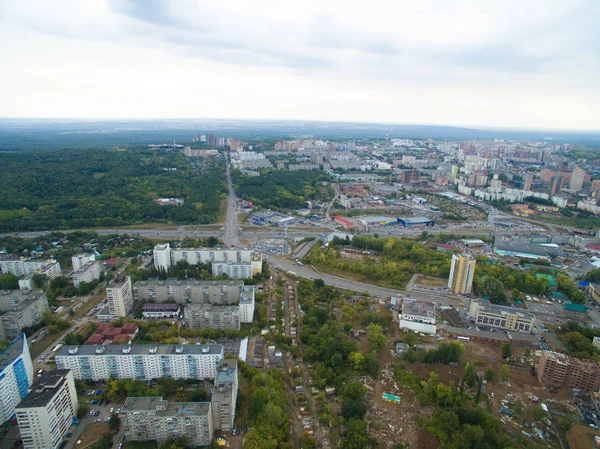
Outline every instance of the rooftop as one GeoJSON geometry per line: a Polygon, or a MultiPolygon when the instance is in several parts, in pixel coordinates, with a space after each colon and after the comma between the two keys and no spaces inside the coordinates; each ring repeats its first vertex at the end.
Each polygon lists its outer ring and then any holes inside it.
{"type": "Polygon", "coordinates": [[[435,303],[431,302],[415,300],[416,299],[404,299],[402,307],[402,313],[403,315],[407,314],[430,318],[435,318],[435,303]]]}
{"type": "Polygon", "coordinates": [[[209,287],[210,286],[215,286],[219,287],[224,286],[244,286],[243,280],[223,280],[219,281],[205,280],[197,280],[193,279],[179,280],[175,278],[168,278],[165,280],[161,280],[158,278],[149,278],[149,279],[135,282],[134,286],[142,285],[143,286],[151,286],[156,285],[165,286],[173,285],[184,286],[188,285],[203,286],[209,287]]]}
{"type": "Polygon", "coordinates": [[[173,311],[173,312],[177,311],[180,307],[178,304],[174,303],[158,303],[156,304],[152,303],[147,303],[143,305],[142,311],[173,311]]]}
{"type": "Polygon", "coordinates": [[[91,356],[100,355],[104,356],[109,355],[150,355],[154,354],[161,355],[219,355],[223,353],[223,346],[217,344],[197,345],[189,344],[185,345],[163,344],[151,344],[147,345],[115,345],[93,346],[78,345],[76,346],[63,346],[55,356],[91,356]]]}
{"type": "Polygon", "coordinates": [[[44,407],[51,401],[58,391],[67,381],[67,375],[70,370],[54,370],[45,373],[31,385],[29,394],[21,401],[17,407],[17,411],[19,409],[37,407],[44,407]]]}
{"type": "Polygon", "coordinates": [[[200,416],[208,415],[210,412],[210,402],[167,402],[161,397],[129,397],[125,402],[121,409],[121,413],[131,413],[139,411],[156,411],[156,416],[165,417],[200,416]]]}
{"type": "Polygon", "coordinates": [[[417,224],[430,223],[432,220],[430,218],[424,217],[400,217],[401,220],[408,224],[417,224]]]}
{"type": "Polygon", "coordinates": [[[4,370],[8,366],[23,353],[26,342],[25,334],[21,334],[21,335],[15,338],[11,344],[0,353],[0,371],[4,370]]]}

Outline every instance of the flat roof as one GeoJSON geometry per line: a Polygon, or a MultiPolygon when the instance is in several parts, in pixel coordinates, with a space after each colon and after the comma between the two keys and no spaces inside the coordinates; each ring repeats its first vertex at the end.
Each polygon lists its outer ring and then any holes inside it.
{"type": "Polygon", "coordinates": [[[180,307],[181,306],[175,303],[163,303],[157,304],[151,303],[147,303],[143,305],[142,311],[177,311],[180,307]]]}
{"type": "Polygon", "coordinates": [[[16,409],[30,408],[35,407],[44,407],[53,399],[57,392],[67,381],[67,375],[70,370],[55,370],[46,372],[32,384],[29,394],[20,402],[16,409]]]}
{"type": "Polygon", "coordinates": [[[210,402],[167,402],[161,397],[129,397],[125,402],[121,409],[121,413],[133,413],[139,411],[155,411],[156,417],[174,417],[197,416],[204,416],[209,414],[211,405],[210,402]]]}
{"type": "Polygon", "coordinates": [[[425,217],[399,217],[398,219],[403,221],[404,223],[411,224],[415,224],[428,223],[434,221],[429,218],[425,217]]]}
{"type": "Polygon", "coordinates": [[[26,339],[24,333],[14,339],[10,345],[2,351],[0,353],[0,371],[4,370],[8,366],[23,353],[24,346],[26,339]]]}
{"type": "Polygon", "coordinates": [[[365,217],[360,217],[360,220],[367,222],[395,222],[398,220],[397,219],[393,217],[377,216],[363,216],[365,217]]]}
{"type": "Polygon", "coordinates": [[[243,280],[222,280],[218,281],[208,280],[201,280],[191,279],[179,280],[175,278],[168,278],[165,280],[161,280],[158,278],[150,278],[146,280],[136,281],[133,286],[143,285],[141,286],[153,285],[166,286],[175,285],[188,286],[186,285],[203,286],[214,286],[218,287],[227,286],[235,286],[244,287],[244,283],[243,280]]]}
{"type": "Polygon", "coordinates": [[[402,307],[402,315],[407,314],[430,318],[435,318],[435,303],[407,298],[408,299],[404,299],[402,307]]]}
{"type": "Polygon", "coordinates": [[[446,332],[456,335],[458,335],[475,338],[483,338],[495,340],[503,342],[508,342],[512,340],[536,342],[540,341],[539,336],[526,333],[522,333],[516,332],[507,334],[502,332],[496,332],[463,328],[451,326],[446,326],[446,332]]]}
{"type": "Polygon", "coordinates": [[[146,345],[113,345],[93,346],[89,345],[63,346],[55,356],[67,356],[74,357],[78,356],[113,355],[152,355],[156,354],[161,355],[220,355],[223,351],[223,346],[218,344],[199,345],[195,344],[180,345],[168,344],[164,344],[146,345]],[[96,354],[96,348],[103,349],[102,353],[96,354]],[[209,352],[202,352],[207,347],[209,352]],[[70,350],[78,350],[71,354],[70,350]],[[176,352],[178,348],[181,352],[176,352]],[[123,352],[124,349],[129,352],[123,352]]]}

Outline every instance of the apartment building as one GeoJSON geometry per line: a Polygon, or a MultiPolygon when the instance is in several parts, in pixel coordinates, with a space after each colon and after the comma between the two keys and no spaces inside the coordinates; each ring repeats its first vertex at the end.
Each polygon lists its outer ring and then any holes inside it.
{"type": "Polygon", "coordinates": [[[80,266],[78,270],[73,272],[72,275],[73,282],[75,287],[79,287],[80,282],[84,282],[89,283],[100,279],[100,261],[87,261],[84,265],[80,266]]]}
{"type": "Polygon", "coordinates": [[[213,425],[214,429],[229,432],[234,428],[235,415],[238,387],[238,373],[237,360],[231,359],[223,359],[217,372],[212,393],[211,404],[213,425]]]}
{"type": "Polygon", "coordinates": [[[12,417],[18,404],[26,397],[33,380],[33,364],[31,359],[25,334],[21,334],[4,350],[0,354],[0,423],[3,423],[12,417]]]}
{"type": "Polygon", "coordinates": [[[24,449],[58,449],[62,442],[76,415],[78,407],[78,401],[73,376],[69,370],[56,370],[44,373],[39,379],[34,382],[29,393],[16,408],[16,415],[24,449]]]}
{"type": "Polygon", "coordinates": [[[403,299],[402,310],[400,317],[399,329],[404,329],[435,335],[437,331],[436,318],[436,306],[434,302],[411,299],[403,299]]]}
{"type": "Polygon", "coordinates": [[[153,345],[108,345],[94,346],[90,345],[66,346],[60,349],[55,358],[58,369],[68,369],[72,371],[75,379],[92,380],[105,380],[112,376],[117,379],[126,379],[149,380],[160,378],[185,379],[214,379],[220,361],[224,355],[223,345],[179,345],[155,344],[153,345]]]}
{"type": "Polygon", "coordinates": [[[9,291],[0,291],[0,312],[4,312],[0,317],[6,338],[14,338],[21,334],[23,329],[36,325],[41,323],[43,312],[49,308],[46,294],[41,290],[13,290],[9,291]]]}
{"type": "MultiPolygon", "coordinates": [[[[186,261],[191,265],[204,264],[209,263],[218,265],[217,271],[224,273],[228,270],[224,265],[231,264],[232,267],[238,267],[229,269],[232,275],[238,276],[238,278],[251,277],[262,272],[262,255],[260,251],[252,250],[232,250],[213,248],[191,248],[171,249],[168,243],[163,243],[155,246],[154,251],[154,264],[157,269],[167,270],[170,266],[175,264],[180,261],[186,261]]],[[[215,268],[213,268],[213,274],[215,274],[215,268]]]]}
{"type": "Polygon", "coordinates": [[[17,276],[25,276],[39,272],[47,275],[50,280],[61,275],[61,271],[60,264],[51,259],[49,260],[34,258],[16,258],[12,256],[4,256],[0,258],[0,271],[4,274],[13,274],[17,276]]]}
{"type": "Polygon", "coordinates": [[[85,254],[78,254],[71,257],[73,272],[80,270],[84,265],[85,265],[89,262],[92,262],[96,260],[95,255],[92,253],[89,253],[85,254]]]}
{"type": "Polygon", "coordinates": [[[507,307],[492,305],[488,301],[484,300],[473,299],[471,302],[468,317],[475,323],[482,326],[487,326],[512,331],[528,333],[532,331],[535,323],[535,316],[529,313],[511,307],[507,307]]]}
{"type": "Polygon", "coordinates": [[[159,445],[170,438],[186,437],[189,446],[207,446],[211,444],[213,436],[213,428],[211,408],[211,402],[168,402],[160,397],[129,397],[124,404],[119,414],[123,425],[126,441],[156,441],[159,445]]]}
{"type": "Polygon", "coordinates": [[[230,262],[214,262],[211,264],[212,274],[214,276],[218,276],[224,274],[231,278],[236,279],[250,279],[253,275],[252,268],[251,264],[242,262],[238,263],[230,262]]]}
{"type": "Polygon", "coordinates": [[[173,278],[162,281],[155,278],[136,282],[133,288],[135,301],[171,302],[179,304],[185,304],[185,324],[188,328],[197,329],[201,328],[232,329],[240,330],[240,323],[252,323],[255,307],[255,291],[254,286],[245,286],[243,282],[238,280],[228,281],[214,281],[180,280],[173,278]]]}
{"type": "Polygon", "coordinates": [[[563,354],[547,350],[543,352],[538,364],[538,378],[541,383],[557,387],[564,386],[580,389],[586,391],[597,391],[600,386],[600,366],[590,361],[579,359],[563,354]]]}
{"type": "Polygon", "coordinates": [[[448,287],[453,293],[462,294],[468,294],[471,292],[476,262],[474,258],[469,254],[464,253],[462,254],[453,254],[452,259],[449,279],[448,282],[448,287]]]}
{"type": "Polygon", "coordinates": [[[130,312],[133,306],[133,297],[132,286],[130,276],[115,279],[106,290],[106,292],[110,314],[117,317],[126,317],[130,312]]]}

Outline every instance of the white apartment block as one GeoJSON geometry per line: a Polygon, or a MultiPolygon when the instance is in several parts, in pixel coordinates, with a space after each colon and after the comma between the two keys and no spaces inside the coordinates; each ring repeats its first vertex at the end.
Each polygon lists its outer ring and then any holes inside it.
{"type": "Polygon", "coordinates": [[[24,449],[58,449],[62,442],[65,435],[70,427],[78,409],[78,401],[73,376],[69,370],[57,370],[44,373],[32,386],[30,392],[16,408],[16,415],[24,449]]]}
{"type": "Polygon", "coordinates": [[[88,261],[77,270],[72,273],[72,277],[73,281],[75,287],[79,287],[80,282],[84,282],[89,283],[100,279],[100,261],[88,261]]]}
{"type": "Polygon", "coordinates": [[[49,260],[30,258],[21,258],[17,259],[12,257],[5,257],[0,260],[0,271],[4,274],[13,274],[17,276],[25,276],[37,273],[46,274],[50,280],[62,275],[60,264],[51,259],[49,260]]]}
{"type": "Polygon", "coordinates": [[[240,330],[240,319],[239,306],[218,306],[195,304],[191,304],[185,306],[185,326],[191,329],[213,329],[224,330],[229,329],[236,330],[240,330]]]}
{"type": "Polygon", "coordinates": [[[214,383],[211,400],[212,416],[213,425],[214,429],[228,432],[233,430],[234,426],[238,387],[238,379],[237,360],[231,359],[223,359],[219,368],[214,383]]]}
{"type": "Polygon", "coordinates": [[[211,408],[211,402],[193,402],[188,403],[176,402],[168,402],[159,397],[129,397],[121,409],[119,416],[123,424],[126,441],[156,441],[159,445],[169,438],[175,439],[179,437],[186,437],[189,446],[207,446],[211,444],[213,436],[213,428],[211,408]]]}
{"type": "Polygon", "coordinates": [[[222,345],[109,345],[95,346],[91,345],[71,346],[65,346],[57,353],[55,358],[58,369],[68,369],[72,371],[75,379],[90,380],[105,380],[112,376],[117,379],[126,379],[149,380],[160,378],[185,379],[214,379],[220,361],[224,356],[224,350],[222,345]]]}
{"type": "Polygon", "coordinates": [[[126,317],[130,312],[133,306],[133,295],[130,275],[125,278],[115,279],[110,286],[106,288],[106,292],[110,314],[117,317],[126,317]]]}
{"type": "Polygon", "coordinates": [[[252,264],[243,262],[239,263],[229,262],[213,262],[211,265],[212,271],[212,275],[215,276],[223,275],[224,274],[233,279],[250,279],[253,275],[252,268],[252,264]]]}
{"type": "Polygon", "coordinates": [[[51,262],[46,264],[36,271],[36,273],[46,275],[49,280],[55,279],[56,278],[62,276],[62,272],[60,264],[57,262],[51,262]]]}
{"type": "Polygon", "coordinates": [[[72,255],[71,261],[72,259],[72,264],[73,272],[75,272],[79,270],[85,265],[89,262],[92,262],[96,260],[95,255],[92,253],[89,253],[85,254],[80,254],[73,256],[72,255]]]}
{"type": "MultiPolygon", "coordinates": [[[[238,265],[237,269],[231,269],[232,274],[236,274],[240,278],[245,277],[249,277],[262,272],[262,255],[260,251],[250,250],[232,250],[213,248],[191,248],[171,249],[169,245],[165,243],[156,245],[154,249],[154,263],[156,268],[167,270],[170,266],[175,264],[180,261],[185,261],[192,265],[211,263],[238,265]],[[249,271],[240,267],[249,265],[249,271]]],[[[223,273],[228,269],[222,267],[218,269],[223,273]]]]}
{"type": "Polygon", "coordinates": [[[33,380],[33,365],[25,335],[21,333],[4,351],[0,352],[0,423],[3,423],[12,417],[18,404],[26,397],[33,380]]]}
{"type": "Polygon", "coordinates": [[[252,294],[247,296],[243,296],[240,302],[239,310],[240,314],[240,323],[252,323],[254,314],[255,306],[254,290],[252,287],[252,294]]]}
{"type": "Polygon", "coordinates": [[[43,312],[49,308],[46,294],[41,290],[12,290],[0,292],[0,312],[4,312],[0,317],[5,334],[9,338],[15,338],[20,334],[24,328],[30,327],[41,323],[43,312]]]}

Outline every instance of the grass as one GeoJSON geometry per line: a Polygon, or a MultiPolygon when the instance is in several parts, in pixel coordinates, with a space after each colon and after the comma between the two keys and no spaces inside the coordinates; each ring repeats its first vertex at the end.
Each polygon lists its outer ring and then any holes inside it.
{"type": "Polygon", "coordinates": [[[318,264],[313,264],[318,271],[324,273],[329,274],[352,281],[375,285],[379,287],[401,290],[405,290],[408,281],[410,277],[404,282],[402,286],[395,285],[391,282],[387,280],[378,279],[339,269],[332,268],[326,265],[318,264]]]}
{"type": "Polygon", "coordinates": [[[74,316],[68,318],[73,319],[82,318],[85,316],[105,298],[105,293],[103,288],[96,296],[91,298],[77,308],[78,309],[74,312],[74,316]]]}
{"type": "Polygon", "coordinates": [[[128,441],[123,443],[123,449],[156,449],[157,445],[155,441],[128,441]]]}
{"type": "Polygon", "coordinates": [[[43,338],[41,339],[38,338],[35,344],[30,347],[30,354],[32,359],[35,359],[45,351],[53,348],[48,348],[54,341],[58,339],[61,333],[50,334],[46,331],[43,338]]]}
{"type": "Polygon", "coordinates": [[[217,216],[217,223],[225,223],[226,216],[228,207],[228,200],[226,199],[221,199],[220,202],[220,207],[219,212],[217,216]]]}

